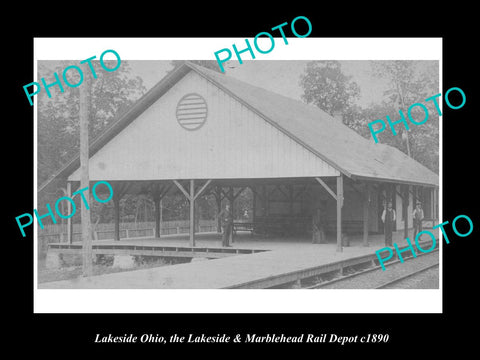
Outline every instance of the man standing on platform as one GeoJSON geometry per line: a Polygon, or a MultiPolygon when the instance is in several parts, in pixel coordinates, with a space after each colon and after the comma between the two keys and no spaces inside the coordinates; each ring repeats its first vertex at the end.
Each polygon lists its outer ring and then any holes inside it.
{"type": "Polygon", "coordinates": [[[230,205],[228,204],[227,204],[224,210],[221,211],[218,216],[220,217],[222,225],[223,231],[223,237],[222,246],[226,247],[230,247],[229,241],[232,236],[233,232],[233,215],[230,209],[230,205]]]}
{"type": "Polygon", "coordinates": [[[317,209],[312,217],[312,243],[316,244],[327,243],[325,233],[325,219],[326,215],[324,209],[326,208],[322,207],[317,209]]]}
{"type": "MultiPolygon", "coordinates": [[[[421,206],[421,202],[417,200],[416,207],[413,212],[413,216],[414,234],[413,239],[415,239],[417,234],[422,231],[422,221],[424,218],[424,214],[423,210],[421,206]]],[[[421,241],[421,235],[420,237],[419,241],[420,239],[421,241]]]]}
{"type": "Polygon", "coordinates": [[[381,217],[383,224],[384,222],[385,236],[385,245],[388,246],[392,246],[392,235],[394,223],[396,220],[396,215],[395,211],[392,207],[392,202],[388,201],[387,207],[383,212],[381,217]]]}

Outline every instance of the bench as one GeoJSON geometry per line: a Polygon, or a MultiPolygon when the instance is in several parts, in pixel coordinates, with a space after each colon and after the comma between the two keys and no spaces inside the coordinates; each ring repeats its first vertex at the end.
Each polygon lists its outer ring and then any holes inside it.
{"type": "Polygon", "coordinates": [[[255,219],[257,220],[253,223],[254,233],[265,236],[273,235],[282,236],[289,236],[297,234],[302,234],[306,232],[311,226],[311,219],[303,217],[272,217],[268,218],[255,219]]]}
{"type": "Polygon", "coordinates": [[[254,227],[254,223],[240,222],[234,222],[233,225],[233,232],[236,236],[237,231],[250,231],[250,232],[253,237],[254,227]]]}
{"type": "MultiPolygon", "coordinates": [[[[342,222],[342,233],[350,235],[358,234],[362,234],[363,232],[363,221],[361,220],[345,220],[343,221],[342,222]]],[[[327,221],[325,228],[326,232],[331,234],[336,233],[337,228],[336,221],[327,221]]]]}

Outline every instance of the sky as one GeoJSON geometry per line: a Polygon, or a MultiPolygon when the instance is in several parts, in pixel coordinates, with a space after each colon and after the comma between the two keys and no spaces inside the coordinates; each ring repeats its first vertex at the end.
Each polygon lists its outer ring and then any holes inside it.
{"type": "MultiPolygon", "coordinates": [[[[229,61],[226,66],[226,74],[246,82],[301,101],[302,90],[299,84],[300,75],[304,72],[305,66],[308,61],[297,60],[293,61],[279,60],[266,61],[262,60],[251,60],[239,65],[238,61],[229,61]]],[[[376,103],[381,102],[385,85],[385,81],[372,77],[370,70],[370,62],[367,60],[351,60],[347,61],[339,61],[342,65],[342,71],[347,75],[351,75],[353,80],[358,84],[361,90],[360,98],[357,103],[362,107],[367,106],[371,103],[376,103]]],[[[148,90],[164,77],[167,72],[172,68],[169,61],[136,61],[130,60],[129,63],[134,72],[143,79],[144,85],[148,90]]]]}
{"type": "MultiPolygon", "coordinates": [[[[309,60],[249,60],[240,65],[238,61],[229,61],[225,64],[226,74],[256,86],[296,99],[301,101],[302,89],[299,84],[300,75],[304,73],[306,64],[309,60]]],[[[344,74],[352,76],[352,80],[360,86],[360,96],[356,103],[360,106],[365,108],[373,103],[378,105],[382,100],[384,91],[387,86],[386,80],[376,78],[372,75],[370,67],[371,61],[367,60],[339,60],[344,74]]],[[[170,60],[127,60],[133,73],[142,78],[147,91],[160,81],[172,67],[170,60]]],[[[45,65],[53,70],[58,61],[41,61],[45,65]]],[[[431,62],[423,61],[424,65],[428,66],[431,62]]],[[[423,66],[421,61],[416,66],[423,66]]]]}

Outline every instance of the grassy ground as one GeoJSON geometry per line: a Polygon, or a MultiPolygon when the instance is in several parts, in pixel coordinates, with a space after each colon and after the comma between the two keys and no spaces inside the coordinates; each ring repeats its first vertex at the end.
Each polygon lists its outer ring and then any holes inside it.
{"type": "MultiPolygon", "coordinates": [[[[38,260],[38,283],[65,280],[77,278],[82,276],[82,266],[66,266],[59,269],[47,269],[45,265],[45,257],[38,260]]],[[[97,275],[141,269],[151,268],[169,265],[172,262],[159,257],[153,258],[143,257],[142,259],[138,259],[134,268],[126,270],[126,269],[113,268],[111,265],[111,261],[107,260],[93,265],[93,275],[97,275]]]]}

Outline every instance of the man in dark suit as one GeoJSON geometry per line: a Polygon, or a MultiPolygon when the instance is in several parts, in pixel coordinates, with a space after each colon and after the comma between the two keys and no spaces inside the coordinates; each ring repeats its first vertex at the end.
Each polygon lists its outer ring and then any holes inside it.
{"type": "Polygon", "coordinates": [[[227,204],[224,210],[221,211],[218,216],[220,217],[222,225],[223,231],[223,237],[222,246],[226,247],[230,247],[229,241],[231,238],[233,234],[233,214],[231,210],[230,211],[230,206],[231,205],[227,204]]]}
{"type": "Polygon", "coordinates": [[[385,245],[388,246],[392,246],[392,235],[394,224],[396,220],[396,215],[395,211],[392,207],[392,202],[388,200],[387,207],[383,212],[381,218],[384,224],[385,234],[385,245]]]}

